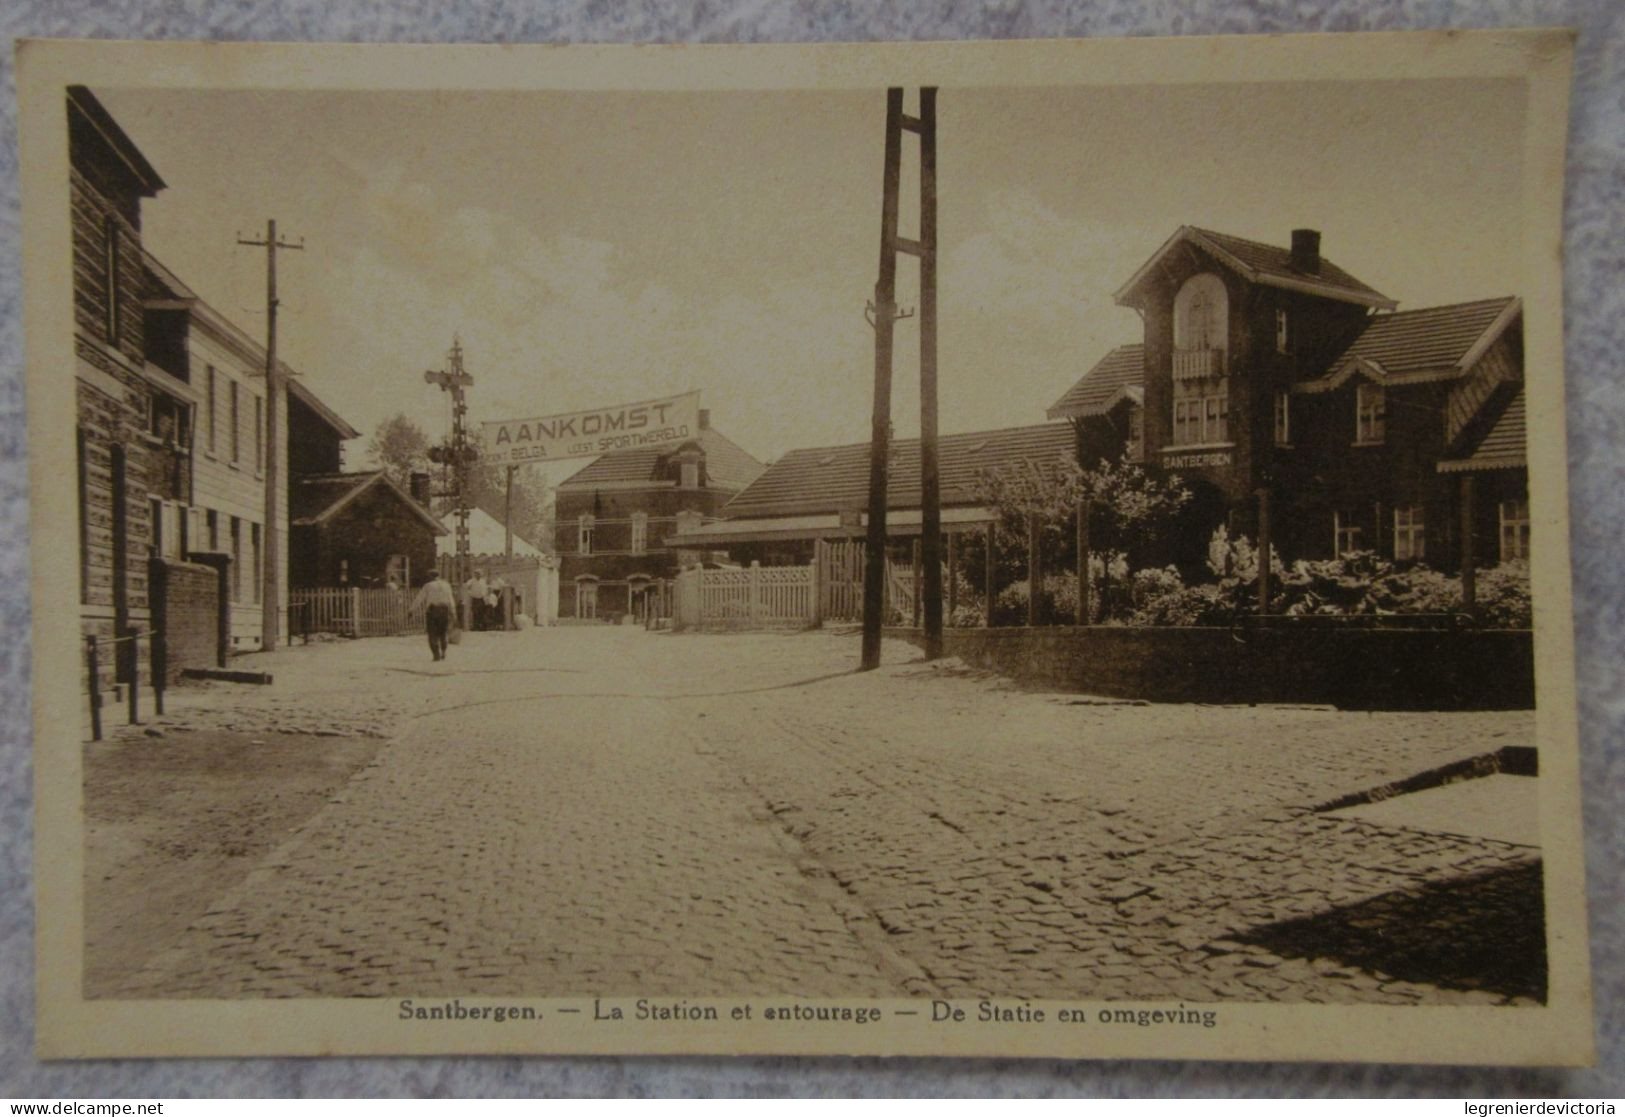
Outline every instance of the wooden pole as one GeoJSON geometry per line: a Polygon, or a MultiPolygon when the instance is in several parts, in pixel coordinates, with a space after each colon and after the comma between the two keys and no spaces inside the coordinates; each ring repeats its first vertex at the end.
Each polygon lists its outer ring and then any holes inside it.
{"type": "Polygon", "coordinates": [[[1258,613],[1261,617],[1269,614],[1272,545],[1271,544],[1270,494],[1268,489],[1262,488],[1257,490],[1259,531],[1258,577],[1257,589],[1258,593],[1258,613]]]}
{"type": "Polygon", "coordinates": [[[920,627],[922,619],[922,540],[915,539],[911,548],[911,590],[912,596],[911,627],[920,627]]]}
{"type": "Polygon", "coordinates": [[[1461,578],[1463,611],[1470,616],[1476,615],[1476,558],[1474,544],[1474,474],[1462,473],[1460,491],[1461,519],[1461,578]]]}
{"type": "Polygon", "coordinates": [[[1032,513],[1028,519],[1028,574],[1029,596],[1027,612],[1027,623],[1029,627],[1036,627],[1039,622],[1038,604],[1041,588],[1041,562],[1039,553],[1040,535],[1040,521],[1037,513],[1032,513]]]}
{"type": "Polygon", "coordinates": [[[921,155],[920,174],[920,345],[922,531],[920,549],[923,572],[923,611],[925,655],[928,660],[942,655],[943,601],[942,584],[942,551],[938,451],[937,313],[936,87],[923,87],[920,92],[919,134],[921,155]]]}
{"type": "Polygon", "coordinates": [[[1090,622],[1089,549],[1089,506],[1087,501],[1081,499],[1077,502],[1076,517],[1076,542],[1078,587],[1076,624],[1087,626],[1090,622]]]}
{"type": "Polygon", "coordinates": [[[902,107],[902,88],[888,88],[884,149],[882,221],[879,272],[873,303],[875,357],[865,578],[861,670],[872,670],[880,665],[886,570],[888,467],[893,338],[895,318],[896,261],[902,107]]]}
{"type": "Polygon", "coordinates": [[[984,609],[985,615],[985,627],[990,628],[994,627],[995,613],[995,574],[996,534],[997,526],[995,521],[989,521],[985,534],[986,556],[984,578],[985,585],[984,589],[985,595],[984,609]]]}

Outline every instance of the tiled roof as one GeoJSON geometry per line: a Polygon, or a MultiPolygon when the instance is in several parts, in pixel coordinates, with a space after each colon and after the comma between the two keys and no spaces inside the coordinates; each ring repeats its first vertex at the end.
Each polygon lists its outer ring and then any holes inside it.
{"type": "Polygon", "coordinates": [[[1156,269],[1155,265],[1179,243],[1189,243],[1204,249],[1254,282],[1308,292],[1329,298],[1391,309],[1394,302],[1322,256],[1316,272],[1306,272],[1291,266],[1291,249],[1191,226],[1181,226],[1134,274],[1114,295],[1119,302],[1128,302],[1133,294],[1156,269]]]}
{"type": "Polygon", "coordinates": [[[1051,420],[1101,414],[1116,403],[1120,392],[1144,385],[1144,344],[1129,344],[1116,347],[1098,362],[1053,405],[1046,412],[1051,420]]]}
{"type": "Polygon", "coordinates": [[[343,506],[367,489],[377,485],[388,489],[438,535],[445,534],[447,530],[431,511],[412,499],[410,495],[379,469],[352,473],[318,474],[294,477],[290,493],[289,521],[294,525],[314,524],[337,512],[343,506]]]}
{"type": "Polygon", "coordinates": [[[1234,256],[1262,276],[1278,279],[1304,280],[1339,288],[1383,301],[1389,301],[1382,294],[1325,258],[1321,258],[1318,272],[1310,274],[1292,267],[1290,249],[1201,228],[1194,228],[1195,232],[1234,256]]]}
{"type": "Polygon", "coordinates": [[[290,493],[289,519],[292,524],[312,523],[331,507],[377,477],[378,470],[356,473],[326,474],[297,477],[290,493]]]}
{"type": "MultiPolygon", "coordinates": [[[[660,476],[662,463],[683,444],[667,445],[621,451],[600,456],[561,483],[558,488],[588,488],[605,484],[656,480],[660,476]]],[[[697,439],[705,454],[707,476],[711,484],[726,487],[744,487],[760,476],[765,466],[748,453],[711,427],[699,432],[697,439]]]]}
{"type": "Polygon", "coordinates": [[[1336,371],[1349,361],[1361,359],[1374,362],[1392,375],[1454,368],[1516,301],[1512,296],[1373,316],[1364,332],[1333,362],[1331,371],[1336,371]]]}
{"type": "Polygon", "coordinates": [[[1484,469],[1523,467],[1527,464],[1526,411],[1525,393],[1521,385],[1508,402],[1506,408],[1475,448],[1465,459],[1441,462],[1438,467],[1441,472],[1463,472],[1484,469]]]}
{"type": "MultiPolygon", "coordinates": [[[[870,447],[866,442],[842,446],[793,450],[768,467],[760,477],[725,506],[721,514],[728,518],[785,516],[856,509],[867,506],[870,447]]],[[[943,505],[974,501],[973,486],[984,470],[1024,461],[1040,462],[1072,457],[1076,451],[1073,431],[1069,423],[1046,424],[943,436],[939,439],[940,495],[943,505]]],[[[921,505],[919,439],[900,439],[892,443],[887,507],[910,508],[921,505]]]]}

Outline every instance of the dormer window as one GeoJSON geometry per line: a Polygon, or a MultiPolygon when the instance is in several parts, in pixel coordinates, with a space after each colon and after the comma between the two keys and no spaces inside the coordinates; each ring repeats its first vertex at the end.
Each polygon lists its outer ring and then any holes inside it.
{"type": "Polygon", "coordinates": [[[688,460],[680,463],[680,488],[697,488],[699,484],[699,464],[697,460],[688,460]]]}
{"type": "Polygon", "coordinates": [[[1385,440],[1385,392],[1383,386],[1368,382],[1360,382],[1356,390],[1356,444],[1379,444],[1385,440]]]}

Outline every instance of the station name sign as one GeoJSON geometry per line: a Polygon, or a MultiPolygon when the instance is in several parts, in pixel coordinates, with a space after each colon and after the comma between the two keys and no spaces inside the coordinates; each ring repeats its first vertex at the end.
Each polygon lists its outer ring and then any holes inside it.
{"type": "Polygon", "coordinates": [[[524,464],[596,456],[605,453],[667,443],[679,443],[699,434],[699,391],[617,406],[529,419],[483,423],[483,461],[493,464],[524,464]]]}
{"type": "Polygon", "coordinates": [[[1166,455],[1163,459],[1163,466],[1167,469],[1184,469],[1226,467],[1232,466],[1232,455],[1230,451],[1217,451],[1166,455]]]}

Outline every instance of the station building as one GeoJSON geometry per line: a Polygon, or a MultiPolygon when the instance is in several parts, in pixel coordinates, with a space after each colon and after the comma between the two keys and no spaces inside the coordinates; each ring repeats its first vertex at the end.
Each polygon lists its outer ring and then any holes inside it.
{"type": "Polygon", "coordinates": [[[1456,571],[1469,540],[1475,566],[1528,558],[1529,539],[1521,301],[1512,295],[1408,311],[1322,256],[1318,231],[1295,229],[1286,248],[1187,226],[1176,231],[1116,293],[1116,301],[1141,313],[1144,340],[1108,352],[1047,411],[1074,424],[1078,459],[1086,466],[1127,456],[1155,474],[1181,476],[1194,497],[1170,558],[1197,567],[1216,526],[1256,538],[1261,500],[1268,500],[1275,551],[1287,560],[1323,558],[1358,549],[1456,571]]]}

